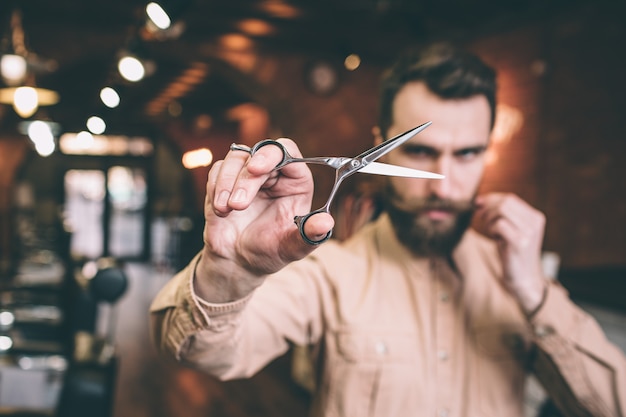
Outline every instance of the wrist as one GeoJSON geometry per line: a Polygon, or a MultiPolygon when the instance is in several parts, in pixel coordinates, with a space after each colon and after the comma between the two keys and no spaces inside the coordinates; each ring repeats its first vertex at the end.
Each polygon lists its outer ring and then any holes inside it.
{"type": "Polygon", "coordinates": [[[518,299],[522,309],[526,316],[530,318],[534,316],[539,311],[543,305],[547,296],[548,286],[546,280],[540,280],[540,282],[531,289],[521,293],[518,293],[518,299]]]}
{"type": "Polygon", "coordinates": [[[244,298],[263,282],[263,279],[257,276],[250,276],[250,273],[235,263],[224,258],[214,258],[203,253],[196,264],[193,273],[193,289],[196,295],[203,300],[208,302],[217,304],[233,302],[244,298]]]}

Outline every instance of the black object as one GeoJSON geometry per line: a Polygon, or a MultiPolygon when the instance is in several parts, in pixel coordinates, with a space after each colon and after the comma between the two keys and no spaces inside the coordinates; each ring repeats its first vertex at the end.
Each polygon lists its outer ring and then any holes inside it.
{"type": "Polygon", "coordinates": [[[126,274],[119,267],[108,267],[98,271],[89,283],[89,290],[96,302],[103,302],[114,303],[126,292],[128,281],[126,274]]]}

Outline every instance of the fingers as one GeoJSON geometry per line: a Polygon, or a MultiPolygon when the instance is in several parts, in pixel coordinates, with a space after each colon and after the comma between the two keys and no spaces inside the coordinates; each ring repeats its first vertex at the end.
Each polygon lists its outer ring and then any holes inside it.
{"type": "Polygon", "coordinates": [[[496,240],[502,261],[505,287],[517,298],[524,312],[530,312],[535,310],[541,301],[544,292],[545,284],[542,272],[540,257],[545,225],[545,215],[529,205],[518,197],[512,194],[491,193],[479,197],[476,201],[478,207],[477,214],[485,221],[488,235],[496,240]]]}
{"type": "MultiPolygon", "coordinates": [[[[315,214],[308,218],[304,225],[304,232],[308,239],[315,242],[323,240],[328,233],[334,226],[334,220],[330,214],[323,212],[315,214]]],[[[316,246],[306,242],[302,237],[297,227],[294,227],[290,234],[288,239],[281,254],[281,258],[289,262],[302,258],[314,250],[316,246]]]]}
{"type": "Polygon", "coordinates": [[[207,187],[207,195],[210,195],[210,203],[212,203],[213,211],[219,216],[226,216],[233,208],[229,205],[229,201],[233,198],[234,186],[240,173],[245,165],[249,157],[247,153],[240,151],[230,151],[227,155],[224,160],[215,163],[210,172],[207,187]]]}
{"type": "MultiPolygon", "coordinates": [[[[229,151],[224,160],[216,162],[210,171],[207,186],[207,202],[212,204],[213,211],[219,216],[225,216],[233,210],[242,210],[247,208],[258,192],[267,183],[270,178],[276,178],[278,174],[273,168],[282,160],[283,155],[281,149],[276,146],[263,146],[252,157],[246,151],[234,150],[229,151]]],[[[290,153],[299,154],[294,142],[287,139],[278,139],[287,148],[290,153]]]]}
{"type": "Polygon", "coordinates": [[[209,208],[214,206],[213,202],[215,198],[215,189],[218,176],[220,170],[224,160],[220,160],[215,162],[209,171],[208,176],[206,187],[205,205],[205,209],[209,208]]]}
{"type": "Polygon", "coordinates": [[[545,225],[545,216],[540,212],[529,205],[514,194],[494,193],[490,193],[476,198],[477,210],[477,214],[486,225],[488,233],[494,238],[503,240],[509,243],[513,243],[520,248],[524,248],[533,244],[540,245],[543,237],[543,233],[545,225]]]}

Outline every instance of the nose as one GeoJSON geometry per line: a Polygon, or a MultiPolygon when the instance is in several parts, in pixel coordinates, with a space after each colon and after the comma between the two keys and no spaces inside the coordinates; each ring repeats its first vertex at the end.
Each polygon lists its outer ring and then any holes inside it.
{"type": "Polygon", "coordinates": [[[433,165],[433,172],[444,175],[444,179],[435,179],[429,180],[429,186],[431,195],[442,199],[447,199],[451,197],[452,188],[451,165],[449,158],[444,156],[440,156],[433,165]]]}

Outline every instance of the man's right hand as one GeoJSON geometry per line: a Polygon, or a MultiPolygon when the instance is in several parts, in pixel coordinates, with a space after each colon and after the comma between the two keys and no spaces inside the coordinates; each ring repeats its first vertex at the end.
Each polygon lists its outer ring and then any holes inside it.
{"type": "MultiPolygon", "coordinates": [[[[244,151],[231,150],[224,159],[216,162],[209,172],[204,210],[205,214],[204,248],[195,272],[195,290],[199,296],[209,302],[220,303],[237,300],[245,296],[262,283],[264,276],[279,270],[289,263],[302,258],[316,248],[304,242],[293,220],[295,215],[303,215],[310,211],[313,192],[313,180],[309,168],[303,163],[292,163],[274,172],[274,167],[282,160],[282,152],[277,146],[263,146],[252,157],[244,151]]],[[[311,217],[305,224],[305,232],[307,236],[321,239],[334,225],[332,217],[324,212],[311,217]]],[[[299,158],[302,154],[291,139],[278,139],[292,156],[299,158]]]]}

